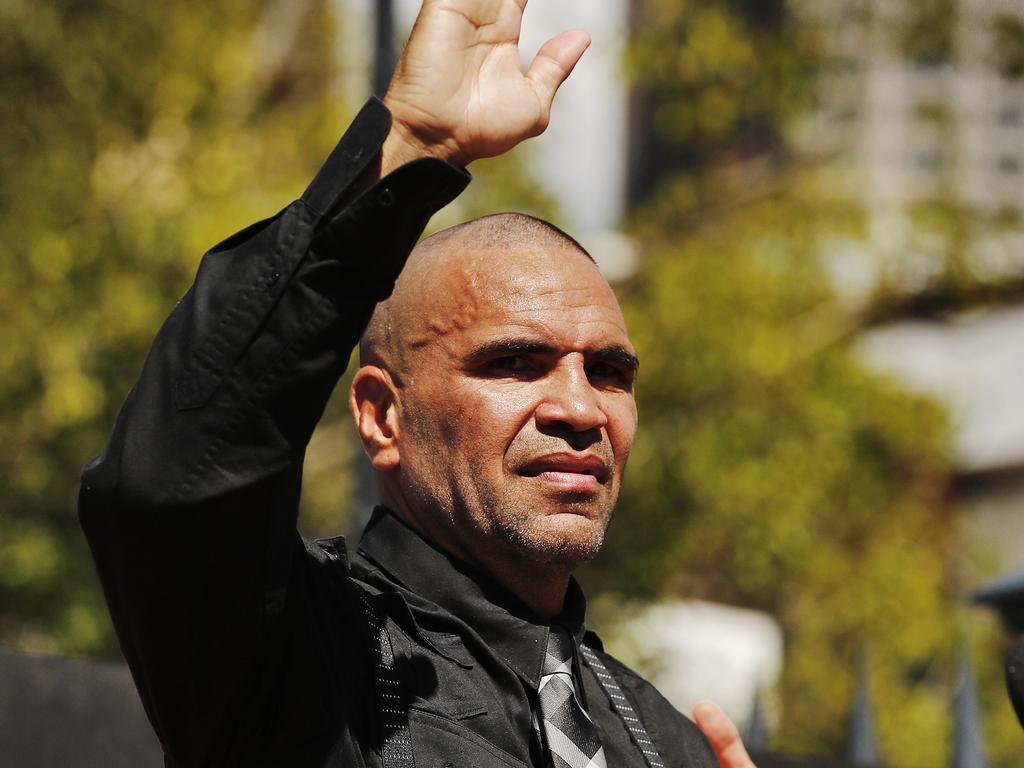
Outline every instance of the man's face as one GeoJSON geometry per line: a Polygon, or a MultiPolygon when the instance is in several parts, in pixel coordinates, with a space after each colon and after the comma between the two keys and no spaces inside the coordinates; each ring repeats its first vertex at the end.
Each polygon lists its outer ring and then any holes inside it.
{"type": "Polygon", "coordinates": [[[464,560],[486,569],[494,558],[574,566],[596,555],[612,514],[637,425],[637,413],[632,387],[637,362],[616,298],[594,264],[576,250],[560,249],[544,253],[503,250],[448,260],[419,317],[405,337],[408,365],[398,389],[400,478],[404,494],[416,508],[431,509],[429,537],[464,560]]]}

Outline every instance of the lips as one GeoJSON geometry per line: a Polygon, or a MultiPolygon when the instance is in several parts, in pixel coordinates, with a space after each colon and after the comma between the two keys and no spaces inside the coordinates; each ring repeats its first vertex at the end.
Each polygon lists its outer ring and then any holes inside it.
{"type": "Polygon", "coordinates": [[[531,459],[517,471],[525,477],[539,477],[558,482],[582,482],[585,484],[604,483],[611,477],[611,465],[599,456],[592,454],[554,453],[531,459]],[[592,478],[589,482],[583,478],[592,478]]]}

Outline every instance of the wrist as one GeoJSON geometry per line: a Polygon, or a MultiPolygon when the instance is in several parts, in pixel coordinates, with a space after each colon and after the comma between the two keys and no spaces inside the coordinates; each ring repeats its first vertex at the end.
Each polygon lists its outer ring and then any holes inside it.
{"type": "Polygon", "coordinates": [[[423,157],[434,157],[460,167],[466,166],[472,158],[467,158],[459,149],[458,145],[450,137],[421,128],[411,127],[409,123],[397,115],[393,107],[385,102],[392,112],[392,124],[381,150],[381,176],[384,176],[404,164],[423,157]]]}

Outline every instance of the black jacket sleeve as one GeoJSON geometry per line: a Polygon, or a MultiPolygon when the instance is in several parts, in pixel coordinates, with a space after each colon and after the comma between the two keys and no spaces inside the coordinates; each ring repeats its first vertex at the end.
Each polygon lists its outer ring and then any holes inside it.
{"type": "Polygon", "coordinates": [[[372,99],[355,120],[302,197],[273,218],[254,224],[205,254],[194,283],[158,332],[139,380],[126,399],[104,452],[84,469],[80,495],[80,519],[93,553],[118,636],[146,708],[171,762],[182,765],[227,764],[238,743],[267,724],[246,724],[245,715],[272,686],[266,680],[296,637],[308,637],[315,621],[308,595],[299,596],[313,564],[295,530],[303,456],[310,436],[376,302],[388,296],[407,256],[432,214],[464,189],[469,175],[436,159],[418,159],[373,184],[365,180],[390,126],[390,116],[380,102],[372,99]]]}

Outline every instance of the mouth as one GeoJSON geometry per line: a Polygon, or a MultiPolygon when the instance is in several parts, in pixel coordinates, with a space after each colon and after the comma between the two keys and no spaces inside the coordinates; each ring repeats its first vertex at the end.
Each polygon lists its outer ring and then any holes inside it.
{"type": "Polygon", "coordinates": [[[517,471],[521,476],[566,490],[588,492],[596,491],[611,478],[611,468],[608,462],[593,454],[556,453],[539,457],[531,460],[517,471]]]}

